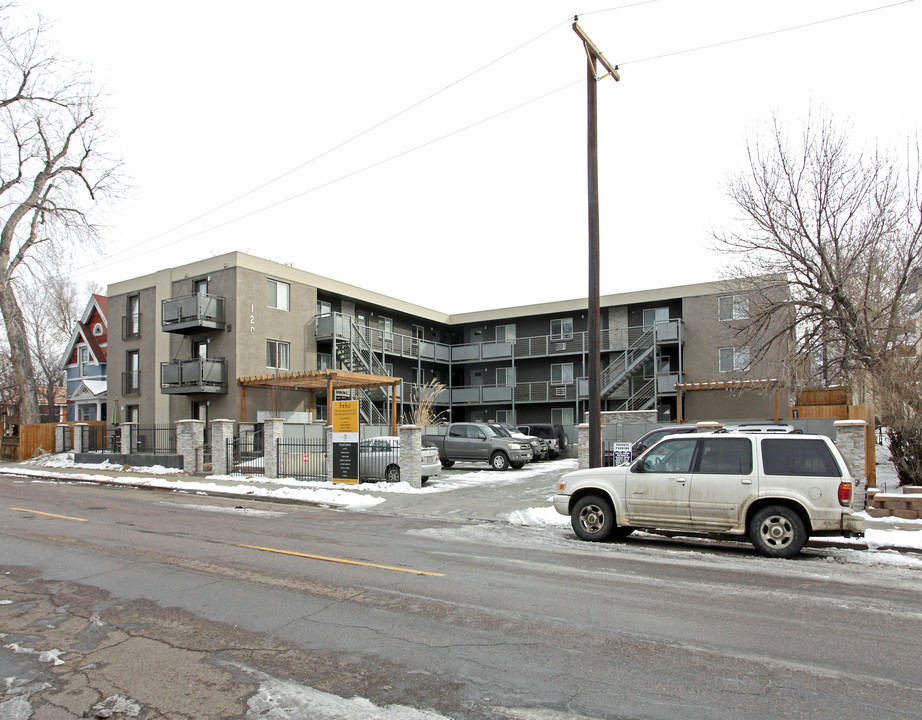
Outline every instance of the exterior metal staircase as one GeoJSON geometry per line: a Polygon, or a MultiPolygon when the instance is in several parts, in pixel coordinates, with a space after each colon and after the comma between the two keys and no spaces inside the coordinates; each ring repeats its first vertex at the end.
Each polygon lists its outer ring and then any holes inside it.
{"type": "MultiPolygon", "coordinates": [[[[383,363],[378,359],[364,335],[347,315],[334,314],[335,354],[342,368],[351,372],[388,376],[389,374],[383,363]]],[[[347,397],[358,400],[360,416],[365,423],[385,425],[390,422],[386,415],[375,405],[374,400],[382,401],[390,397],[384,388],[365,389],[359,388],[348,391],[336,391],[337,398],[341,399],[347,397]]]]}
{"type": "MultiPolygon", "coordinates": [[[[602,398],[607,398],[624,385],[649,360],[653,358],[655,350],[655,335],[653,329],[637,328],[633,335],[629,329],[627,348],[617,353],[616,357],[602,372],[600,378],[600,389],[602,398]]],[[[652,403],[653,391],[651,382],[650,398],[652,403]]]]}

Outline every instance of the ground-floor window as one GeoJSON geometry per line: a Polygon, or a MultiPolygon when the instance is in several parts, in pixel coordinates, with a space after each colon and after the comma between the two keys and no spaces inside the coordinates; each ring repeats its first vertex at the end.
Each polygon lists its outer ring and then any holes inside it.
{"type": "Polygon", "coordinates": [[[93,421],[97,419],[95,411],[97,407],[93,404],[87,404],[85,403],[77,405],[77,420],[82,422],[93,421]]]}
{"type": "Polygon", "coordinates": [[[551,411],[551,419],[552,423],[567,426],[574,425],[574,408],[553,408],[551,411]]]}

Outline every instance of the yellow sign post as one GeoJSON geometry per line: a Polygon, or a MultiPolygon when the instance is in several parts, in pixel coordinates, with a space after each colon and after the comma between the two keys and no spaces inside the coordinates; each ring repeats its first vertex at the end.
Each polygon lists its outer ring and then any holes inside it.
{"type": "Polygon", "coordinates": [[[335,401],[332,405],[333,480],[336,483],[359,484],[359,418],[358,401],[335,401]]]}

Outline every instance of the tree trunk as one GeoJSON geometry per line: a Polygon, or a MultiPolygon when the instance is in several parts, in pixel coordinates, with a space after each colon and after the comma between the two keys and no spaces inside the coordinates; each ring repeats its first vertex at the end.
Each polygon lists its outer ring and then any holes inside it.
{"type": "Polygon", "coordinates": [[[21,424],[36,424],[40,422],[40,417],[34,371],[22,312],[11,286],[10,278],[4,276],[0,281],[0,307],[7,332],[14,375],[19,392],[21,424]]]}

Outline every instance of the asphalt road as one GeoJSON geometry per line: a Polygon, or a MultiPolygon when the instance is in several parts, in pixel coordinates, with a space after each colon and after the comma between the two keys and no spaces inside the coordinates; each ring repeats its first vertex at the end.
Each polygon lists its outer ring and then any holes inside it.
{"type": "Polygon", "coordinates": [[[811,551],[786,562],[757,557],[747,545],[699,546],[641,539],[609,544],[581,544],[567,531],[544,533],[514,527],[130,489],[28,481],[0,475],[0,678],[6,678],[0,719],[93,717],[186,718],[554,718],[917,718],[922,707],[922,689],[917,660],[922,627],[922,579],[917,569],[838,562],[834,552],[811,551]]]}

